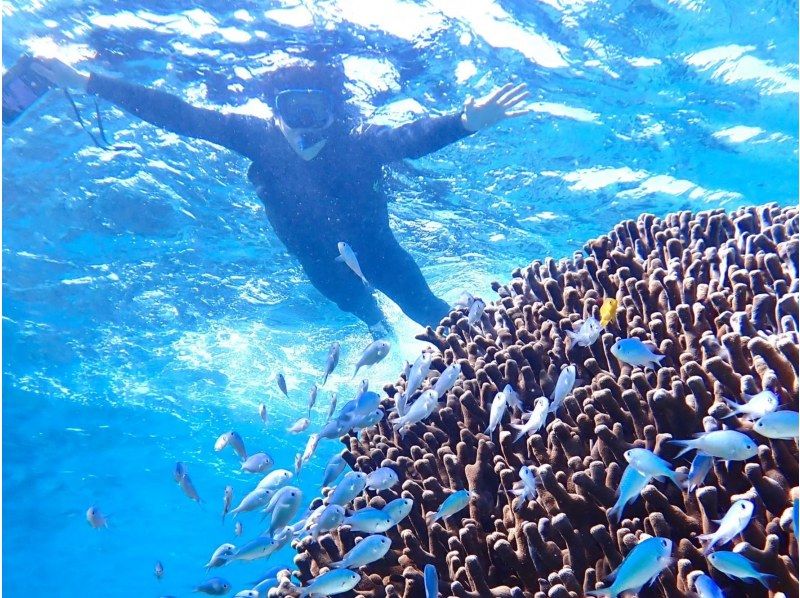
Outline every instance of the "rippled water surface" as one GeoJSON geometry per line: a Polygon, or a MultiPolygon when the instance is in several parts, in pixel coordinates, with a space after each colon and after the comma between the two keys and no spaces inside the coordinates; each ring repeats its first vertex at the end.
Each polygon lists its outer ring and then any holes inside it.
{"type": "MultiPolygon", "coordinates": [[[[119,153],[95,149],[79,128],[63,95],[52,93],[3,134],[3,589],[8,595],[107,596],[187,595],[204,576],[202,565],[217,545],[233,539],[232,522],[219,522],[223,486],[231,482],[238,498],[253,485],[230,454],[213,452],[214,439],[227,428],[239,430],[251,451],[267,450],[286,468],[327,412],[329,389],[350,399],[352,366],[369,338],[360,323],[320,297],[278,241],[245,177],[248,161],[216,145],[174,136],[101,102],[107,131],[136,149],[119,153]],[[288,438],[282,431],[302,413],[311,383],[317,380],[332,340],[344,346],[340,368],[321,394],[308,432],[288,438]],[[186,461],[205,504],[198,506],[184,498],[170,476],[174,461],[186,461]],[[92,531],[83,514],[92,503],[111,516],[109,530],[92,531]],[[282,369],[289,383],[290,400],[278,393],[274,376],[282,369]],[[268,405],[270,424],[263,427],[256,412],[261,401],[268,405]],[[152,573],[156,559],[167,571],[159,583],[152,573]]],[[[238,2],[234,11],[224,2],[62,2],[4,2],[3,61],[6,69],[25,51],[47,55],[171,92],[199,105],[264,115],[257,82],[264,71],[320,46],[344,59],[355,101],[368,118],[388,123],[458,108],[469,94],[478,96],[507,81],[529,83],[535,113],[477,134],[426,158],[394,165],[386,174],[392,223],[399,241],[412,252],[436,292],[451,302],[465,289],[492,299],[491,284],[535,258],[568,256],[618,221],[641,214],[797,200],[797,2],[680,1],[402,1],[238,2]]],[[[368,373],[373,389],[395,378],[404,360],[414,357],[416,326],[383,299],[400,339],[389,358],[368,373]]],[[[310,499],[336,442],[323,443],[299,483],[310,499]]],[[[222,572],[239,590],[266,567],[236,563],[222,572]]],[[[244,519],[245,537],[259,529],[256,517],[244,519]]],[[[285,550],[268,564],[290,563],[291,553],[285,550]]],[[[94,108],[87,98],[77,98],[87,115],[94,108]]]]}

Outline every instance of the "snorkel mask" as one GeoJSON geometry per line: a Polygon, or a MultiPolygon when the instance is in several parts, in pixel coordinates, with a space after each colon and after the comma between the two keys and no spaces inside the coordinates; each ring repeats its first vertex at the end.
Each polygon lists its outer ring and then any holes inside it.
{"type": "Polygon", "coordinates": [[[278,93],[275,98],[275,111],[286,127],[292,129],[298,136],[301,146],[310,147],[325,138],[324,131],[330,127],[334,121],[333,106],[331,98],[325,91],[313,89],[290,89],[278,93]]]}

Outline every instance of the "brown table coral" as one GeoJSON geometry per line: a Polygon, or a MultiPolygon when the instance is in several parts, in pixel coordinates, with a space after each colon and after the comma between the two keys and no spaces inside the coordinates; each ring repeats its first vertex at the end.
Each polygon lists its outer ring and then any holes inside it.
{"type": "MultiPolygon", "coordinates": [[[[454,360],[462,365],[462,377],[446,398],[446,404],[400,439],[386,419],[361,434],[345,437],[347,462],[364,473],[385,465],[396,469],[402,486],[358,499],[355,506],[381,506],[401,494],[416,501],[411,515],[387,533],[394,543],[387,557],[362,569],[362,583],[346,595],[424,597],[422,570],[428,562],[437,566],[441,596],[577,597],[604,580],[645,533],[672,538],[676,560],[643,595],[673,597],[688,592],[690,571],[707,571],[730,596],[798,595],[798,546],[787,511],[798,483],[798,451],[796,441],[770,440],[751,433],[761,446],[757,456],[746,462],[716,463],[700,489],[688,494],[669,483],[653,481],[624,512],[619,525],[607,517],[626,463],[622,453],[632,447],[646,447],[669,459],[678,451],[664,442],[671,438],[688,438],[711,424],[747,430],[752,424],[734,417],[724,401],[770,388],[786,408],[798,410],[798,210],[770,205],[732,212],[676,213],[660,219],[648,214],[619,224],[610,234],[590,242],[570,260],[547,259],[515,271],[510,284],[493,286],[501,298],[488,306],[478,326],[469,327],[465,311],[454,311],[436,328],[418,337],[439,349],[423,391],[454,360]],[[759,585],[731,580],[710,568],[695,537],[716,528],[709,521],[720,518],[733,500],[751,498],[757,509],[743,536],[743,552],[763,571],[777,576],[770,593],[759,585]],[[576,364],[578,380],[563,409],[539,432],[515,443],[506,418],[491,439],[485,435],[492,398],[508,384],[516,389],[528,411],[536,397],[551,394],[562,365],[576,364]],[[622,364],[608,351],[618,336],[653,341],[665,358],[657,372],[622,364]],[[590,315],[598,318],[603,298],[616,298],[620,308],[599,339],[589,347],[572,346],[565,332],[590,315]],[[438,507],[450,489],[467,488],[478,495],[460,515],[426,527],[424,514],[438,507]],[[524,463],[538,467],[540,484],[538,499],[518,506],[511,489],[524,463]]],[[[319,543],[306,539],[298,543],[297,572],[304,583],[353,546],[356,534],[343,530],[322,537],[319,543]]],[[[405,385],[404,378],[387,387],[383,407],[388,411],[405,385]]],[[[270,595],[290,595],[285,584],[270,595]]],[[[673,464],[687,468],[690,462],[682,457],[673,464]]]]}

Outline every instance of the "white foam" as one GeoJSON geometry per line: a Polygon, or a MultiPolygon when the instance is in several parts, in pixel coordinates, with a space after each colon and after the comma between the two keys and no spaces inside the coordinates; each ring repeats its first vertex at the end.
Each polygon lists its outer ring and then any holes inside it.
{"type": "Polygon", "coordinates": [[[715,138],[728,143],[740,143],[745,142],[764,133],[764,130],[758,127],[750,127],[742,125],[732,127],[715,132],[711,135],[715,138]]]}
{"type": "Polygon", "coordinates": [[[748,53],[755,50],[756,46],[741,46],[733,44],[711,48],[686,56],[684,61],[691,66],[702,72],[710,72],[711,78],[727,83],[754,82],[757,89],[763,94],[796,93],[800,92],[800,84],[796,76],[796,65],[783,67],[777,67],[770,61],[758,58],[748,53]]]}

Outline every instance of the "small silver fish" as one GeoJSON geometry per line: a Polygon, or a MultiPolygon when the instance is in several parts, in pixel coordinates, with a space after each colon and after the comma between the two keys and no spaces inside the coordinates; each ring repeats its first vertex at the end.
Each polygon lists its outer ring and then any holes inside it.
{"type": "Polygon", "coordinates": [[[461,374],[461,365],[456,362],[447,367],[442,373],[434,385],[433,390],[436,392],[439,399],[452,389],[457,381],[461,374]]]}
{"type": "Polygon", "coordinates": [[[341,524],[345,516],[345,509],[340,505],[333,504],[322,507],[323,509],[316,520],[310,528],[312,538],[316,541],[320,535],[336,528],[341,524]]]}
{"type": "Polygon", "coordinates": [[[357,496],[361,494],[366,486],[366,474],[362,472],[350,471],[345,475],[341,481],[328,496],[326,500],[327,504],[337,504],[344,506],[351,501],[357,496]]]}
{"type": "Polygon", "coordinates": [[[176,462],[173,472],[173,475],[176,483],[179,482],[182,477],[188,472],[188,468],[181,461],[176,462]]]}
{"type": "Polygon", "coordinates": [[[484,434],[491,436],[505,413],[507,408],[507,402],[505,394],[502,391],[497,393],[492,401],[490,409],[489,421],[486,429],[484,430],[484,434]]]}
{"type": "Polygon", "coordinates": [[[287,432],[295,434],[303,431],[307,429],[310,424],[310,420],[307,418],[298,418],[291,426],[287,428],[287,432]]]}
{"type": "Polygon", "coordinates": [[[272,491],[275,491],[290,480],[294,476],[291,472],[285,469],[279,469],[269,472],[257,485],[257,489],[264,489],[272,491]]]}
{"type": "Polygon", "coordinates": [[[318,388],[316,384],[313,384],[310,392],[308,406],[308,417],[310,418],[312,408],[313,408],[316,403],[318,392],[318,388]]]}
{"type": "Polygon", "coordinates": [[[220,452],[229,444],[230,438],[230,432],[226,432],[221,434],[215,442],[214,449],[216,452],[220,452]]]}
{"type": "Polygon", "coordinates": [[[280,391],[289,399],[288,391],[285,378],[283,373],[279,372],[277,375],[277,383],[280,391]]]}
{"type": "Polygon", "coordinates": [[[223,543],[214,550],[209,560],[204,566],[208,571],[212,568],[221,567],[228,563],[230,556],[235,552],[236,546],[230,543],[223,543]]]}
{"type": "Polygon", "coordinates": [[[234,535],[238,537],[242,535],[243,531],[243,525],[241,521],[237,521],[234,527],[234,535]]]}
{"type": "Polygon", "coordinates": [[[693,440],[669,440],[668,443],[683,447],[675,458],[679,457],[689,451],[696,449],[708,455],[727,460],[746,460],[756,455],[758,450],[757,443],[746,435],[734,430],[716,430],[697,434],[693,440]]]}
{"type": "Polygon", "coordinates": [[[164,568],[161,562],[157,561],[154,568],[154,573],[157,579],[159,580],[163,577],[164,573],[164,568]]]}
{"type": "Polygon", "coordinates": [[[520,511],[527,501],[536,500],[537,495],[536,482],[536,474],[531,467],[524,465],[520,469],[520,481],[515,483],[511,491],[514,495],[521,498],[514,510],[520,511]]]}
{"type": "Polygon", "coordinates": [[[722,519],[718,521],[720,527],[713,533],[699,535],[698,538],[701,542],[707,540],[708,544],[704,548],[703,553],[707,554],[712,551],[717,544],[723,545],[730,541],[744,530],[750,522],[754,509],[754,505],[750,500],[741,499],[734,502],[728,511],[722,519]]]}
{"type": "Polygon", "coordinates": [[[299,598],[328,596],[346,592],[356,587],[361,580],[361,575],[347,569],[334,569],[314,578],[309,585],[300,588],[299,598]]]}
{"type": "Polygon", "coordinates": [[[779,407],[779,399],[771,390],[765,390],[755,395],[743,395],[746,400],[746,404],[739,404],[724,397],[725,404],[732,409],[732,415],[743,415],[745,419],[754,420],[774,411],[779,407]]]}
{"type": "Polygon", "coordinates": [[[370,366],[379,362],[388,355],[391,345],[387,340],[382,339],[374,341],[367,346],[362,353],[356,365],[353,378],[355,378],[360,368],[364,366],[370,366]]]}
{"type": "Polygon", "coordinates": [[[343,458],[343,452],[333,456],[326,466],[323,476],[322,485],[323,487],[328,486],[342,473],[347,466],[346,462],[343,458]]]}
{"type": "Polygon", "coordinates": [[[268,557],[278,549],[280,543],[279,540],[270,536],[263,535],[247,542],[239,547],[230,555],[229,560],[250,561],[268,557]]]}
{"type": "Polygon", "coordinates": [[[436,408],[438,403],[438,399],[435,390],[431,389],[424,392],[411,406],[404,416],[398,417],[391,422],[395,431],[398,431],[402,437],[406,429],[430,416],[436,408]]]}
{"type": "Polygon", "coordinates": [[[232,587],[230,583],[222,578],[216,577],[208,580],[197,586],[194,590],[196,592],[206,593],[210,595],[223,595],[228,593],[232,587]]]}
{"type": "Polygon", "coordinates": [[[259,407],[259,416],[263,423],[267,425],[268,419],[268,417],[266,405],[262,402],[259,407]]]}
{"type": "Polygon", "coordinates": [[[378,491],[387,490],[399,482],[399,479],[396,472],[391,467],[380,467],[367,475],[366,484],[367,488],[378,491]]]}
{"type": "Polygon", "coordinates": [[[262,507],[268,503],[274,493],[271,489],[263,488],[257,486],[254,490],[244,496],[239,505],[229,512],[235,516],[239,513],[253,511],[262,507]]]}
{"type": "Polygon", "coordinates": [[[108,523],[107,519],[100,511],[97,507],[92,506],[87,509],[86,514],[86,519],[88,523],[92,528],[97,529],[104,528],[108,528],[108,523]]]}
{"type": "Polygon", "coordinates": [[[330,567],[333,569],[346,568],[358,568],[367,565],[380,559],[388,552],[391,546],[391,542],[388,537],[381,535],[370,535],[359,542],[349,551],[346,553],[340,561],[331,563],[330,567]]]}
{"type": "Polygon", "coordinates": [[[235,431],[231,431],[229,434],[229,441],[228,443],[240,459],[240,460],[244,461],[248,458],[247,452],[245,449],[244,442],[241,436],[235,431]]]}
{"type": "Polygon", "coordinates": [[[545,397],[539,397],[535,400],[533,411],[528,414],[527,422],[521,425],[512,423],[511,427],[517,430],[517,434],[514,438],[513,442],[517,442],[521,438],[526,435],[537,433],[545,423],[549,410],[549,400],[545,397]]]}
{"type": "Polygon", "coordinates": [[[294,461],[294,473],[295,477],[299,477],[300,472],[303,464],[302,455],[301,453],[296,453],[294,461]]]}
{"type": "Polygon", "coordinates": [[[561,370],[553,392],[550,397],[550,405],[548,409],[548,413],[555,413],[562,405],[565,399],[570,393],[574,386],[576,378],[576,366],[570,365],[561,370]]]}
{"type": "Polygon", "coordinates": [[[339,254],[335,259],[335,261],[344,263],[353,272],[358,276],[366,287],[369,287],[369,283],[362,273],[361,268],[356,255],[352,248],[345,242],[341,241],[337,243],[339,254]]]}
{"type": "Polygon", "coordinates": [[[371,507],[365,507],[344,518],[342,523],[351,527],[351,531],[358,531],[371,534],[384,532],[391,528],[394,524],[390,516],[379,509],[371,507]]]}
{"type": "Polygon", "coordinates": [[[224,523],[225,518],[230,509],[231,504],[233,496],[233,490],[232,486],[228,485],[224,489],[223,504],[222,522],[224,523]]]}
{"type": "Polygon", "coordinates": [[[324,375],[322,382],[323,387],[324,386],[329,376],[336,368],[340,355],[340,342],[333,342],[331,346],[327,357],[324,375]]]}
{"type": "Polygon", "coordinates": [[[401,399],[398,403],[398,414],[402,416],[405,412],[405,406],[413,394],[421,385],[429,373],[432,359],[431,352],[423,351],[414,363],[409,372],[405,392],[401,395],[401,399]]]}
{"type": "Polygon", "coordinates": [[[318,445],[319,439],[319,434],[313,433],[315,434],[311,434],[308,440],[304,451],[301,458],[302,463],[305,463],[309,461],[315,452],[318,445]]]}
{"type": "Polygon", "coordinates": [[[577,333],[570,330],[566,332],[569,338],[572,339],[574,345],[588,347],[595,343],[603,330],[600,324],[595,318],[590,316],[582,324],[577,333]]]}
{"type": "Polygon", "coordinates": [[[381,510],[391,518],[393,526],[397,524],[410,514],[414,504],[413,499],[401,497],[393,500],[381,510]]]}
{"type": "Polygon", "coordinates": [[[266,534],[273,536],[276,531],[286,527],[291,519],[296,515],[302,501],[302,493],[299,488],[291,486],[287,486],[280,489],[272,498],[264,510],[264,512],[270,515],[270,522],[266,534]]]}
{"type": "Polygon", "coordinates": [[[247,458],[241,465],[241,470],[248,473],[262,473],[270,469],[274,464],[274,460],[267,453],[259,452],[261,453],[256,453],[247,458]]]}
{"type": "Polygon", "coordinates": [[[332,416],[335,411],[337,404],[338,396],[336,392],[331,392],[330,394],[331,400],[329,409],[326,420],[325,420],[327,424],[330,421],[332,416]]]}
{"type": "Polygon", "coordinates": [[[185,473],[181,478],[178,483],[181,489],[187,497],[195,501],[199,504],[203,502],[199,495],[188,473],[185,473]]]}
{"type": "Polygon", "coordinates": [[[469,308],[468,313],[468,325],[473,326],[480,321],[484,313],[486,307],[486,303],[480,298],[475,298],[469,308]]]}

